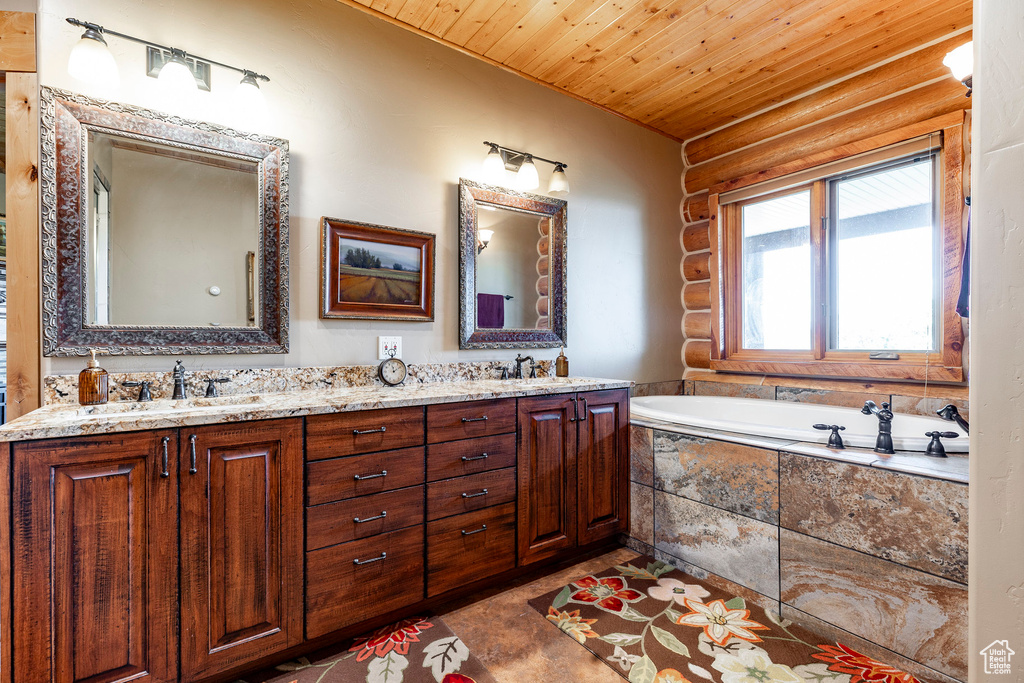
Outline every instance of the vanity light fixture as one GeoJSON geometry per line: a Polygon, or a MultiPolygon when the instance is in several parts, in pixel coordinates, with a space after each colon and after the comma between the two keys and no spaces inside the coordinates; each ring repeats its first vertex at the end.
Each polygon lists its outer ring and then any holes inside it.
{"type": "Polygon", "coordinates": [[[242,79],[236,92],[237,98],[247,106],[263,106],[258,81],[269,82],[269,77],[249,70],[193,55],[179,48],[170,47],[115,31],[96,24],[68,17],[66,22],[85,29],[80,41],[73,49],[69,58],[68,71],[74,78],[87,82],[110,87],[119,84],[117,65],[107,46],[105,36],[113,36],[147,46],[148,75],[155,76],[170,95],[189,95],[199,88],[210,90],[209,76],[211,65],[242,73],[242,79]]]}
{"type": "Polygon", "coordinates": [[[486,248],[493,237],[494,231],[487,229],[481,229],[479,232],[479,236],[477,246],[477,254],[479,254],[486,248]]]}
{"type": "Polygon", "coordinates": [[[973,42],[968,42],[946,54],[943,60],[943,64],[951,70],[953,76],[962,82],[967,88],[966,96],[970,98],[972,94],[973,68],[973,42]]]}
{"type": "Polygon", "coordinates": [[[503,184],[507,177],[505,171],[515,172],[518,189],[526,191],[538,188],[540,183],[535,161],[542,161],[555,167],[548,189],[549,194],[568,194],[569,186],[565,173],[567,164],[533,155],[527,152],[512,149],[487,141],[483,142],[490,148],[483,162],[482,174],[485,182],[497,185],[503,184]]]}

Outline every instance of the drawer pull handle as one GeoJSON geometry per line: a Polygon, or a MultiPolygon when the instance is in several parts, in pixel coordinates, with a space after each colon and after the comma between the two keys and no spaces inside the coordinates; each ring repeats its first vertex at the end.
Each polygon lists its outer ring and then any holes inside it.
{"type": "Polygon", "coordinates": [[[357,517],[354,518],[354,522],[358,524],[359,523],[364,523],[376,520],[385,518],[387,514],[386,510],[381,512],[383,513],[369,518],[361,519],[357,517]]]}
{"type": "Polygon", "coordinates": [[[354,435],[362,435],[376,433],[386,433],[386,425],[376,429],[364,430],[360,430],[356,429],[352,431],[354,435]]]}
{"type": "Polygon", "coordinates": [[[388,474],[387,470],[383,470],[383,471],[377,474],[367,475],[354,475],[354,479],[357,481],[367,480],[372,479],[384,477],[388,474]]]}
{"type": "Polygon", "coordinates": [[[471,531],[462,530],[462,535],[465,536],[476,534],[486,530],[488,525],[484,524],[481,527],[481,528],[471,531]]]}
{"type": "Polygon", "coordinates": [[[486,452],[478,456],[466,457],[468,456],[462,456],[461,459],[464,462],[469,462],[487,459],[489,456],[486,452]]]}
{"type": "Polygon", "coordinates": [[[469,418],[464,417],[460,419],[463,423],[476,422],[482,422],[488,420],[488,416],[484,415],[484,416],[476,418],[469,418]]]}
{"type": "Polygon", "coordinates": [[[197,459],[196,442],[197,436],[193,434],[189,436],[190,452],[190,463],[189,474],[193,475],[197,473],[197,459]]]}
{"type": "Polygon", "coordinates": [[[364,565],[376,562],[383,560],[387,558],[386,552],[382,552],[380,556],[366,560],[354,559],[354,565],[364,565]]]}
{"type": "Polygon", "coordinates": [[[162,439],[162,456],[161,461],[162,469],[160,473],[160,478],[167,478],[170,476],[169,469],[169,460],[168,445],[171,437],[164,436],[162,439]]]}
{"type": "Polygon", "coordinates": [[[462,493],[462,498],[466,499],[478,497],[482,496],[487,495],[488,489],[484,488],[481,492],[473,494],[462,493]]]}
{"type": "Polygon", "coordinates": [[[581,397],[580,399],[583,403],[583,411],[581,421],[587,421],[587,414],[589,409],[586,397],[581,397]]]}

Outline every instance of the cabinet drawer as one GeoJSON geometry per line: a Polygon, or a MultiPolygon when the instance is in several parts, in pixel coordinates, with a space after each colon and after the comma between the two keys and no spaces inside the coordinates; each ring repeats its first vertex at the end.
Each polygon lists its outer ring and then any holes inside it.
{"type": "Polygon", "coordinates": [[[307,508],[306,549],[312,550],[397,530],[424,523],[424,486],[416,486],[307,508]]]}
{"type": "Polygon", "coordinates": [[[514,501],[516,493],[516,467],[508,468],[431,483],[427,485],[427,500],[428,520],[433,520],[514,501]]]}
{"type": "Polygon", "coordinates": [[[467,513],[427,523],[427,584],[428,598],[483,578],[514,568],[516,564],[515,513],[515,503],[509,503],[499,506],[467,513]]]}
{"type": "Polygon", "coordinates": [[[306,460],[313,460],[421,445],[424,443],[424,410],[421,406],[378,410],[358,411],[308,417],[306,421],[306,460]]]}
{"type": "Polygon", "coordinates": [[[433,405],[427,407],[427,437],[429,443],[434,443],[514,432],[516,420],[515,399],[499,399],[495,400],[433,405]]]}
{"type": "Polygon", "coordinates": [[[427,481],[433,481],[513,466],[516,464],[516,440],[515,433],[464,440],[429,445],[427,449],[427,481]]]}
{"type": "Polygon", "coordinates": [[[315,505],[422,484],[424,480],[424,447],[417,447],[314,462],[306,464],[307,490],[307,505],[315,505]]]}
{"type": "Polygon", "coordinates": [[[423,525],[326,548],[307,553],[306,638],[311,639],[360,621],[420,601],[424,596],[423,525]]]}

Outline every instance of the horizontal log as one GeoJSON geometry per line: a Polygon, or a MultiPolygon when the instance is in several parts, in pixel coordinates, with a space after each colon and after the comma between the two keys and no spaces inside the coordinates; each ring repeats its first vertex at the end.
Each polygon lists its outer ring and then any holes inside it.
{"type": "Polygon", "coordinates": [[[889,97],[898,92],[937,78],[949,78],[949,71],[942,63],[943,56],[951,50],[969,40],[969,36],[958,35],[819,91],[739,122],[719,131],[691,140],[685,147],[685,157],[692,166],[701,163],[827,118],[840,115],[864,104],[889,97]]]}
{"type": "Polygon", "coordinates": [[[686,338],[712,339],[711,324],[711,316],[709,311],[689,311],[684,315],[683,322],[683,331],[686,338]]]}
{"type": "Polygon", "coordinates": [[[536,304],[536,312],[539,316],[543,317],[548,316],[549,302],[549,298],[545,296],[543,297],[538,297],[536,304]]]}
{"type": "Polygon", "coordinates": [[[550,240],[549,236],[542,236],[538,241],[537,246],[537,250],[539,255],[543,257],[549,253],[549,244],[550,240]]]}
{"type": "Polygon", "coordinates": [[[706,281],[686,284],[683,289],[683,303],[687,311],[700,310],[710,310],[711,306],[710,299],[710,282],[706,281]]]}
{"type": "Polygon", "coordinates": [[[709,280],[711,276],[710,269],[710,252],[705,251],[701,253],[686,256],[683,261],[682,273],[685,281],[690,282],[709,280]]]}
{"type": "Polygon", "coordinates": [[[711,365],[711,342],[708,340],[687,340],[684,346],[684,355],[683,359],[687,369],[692,368],[709,369],[711,365]]]}
{"type": "Polygon", "coordinates": [[[538,295],[544,296],[548,295],[549,282],[549,278],[547,276],[543,276],[538,279],[536,285],[536,291],[538,295]]]}
{"type": "Polygon", "coordinates": [[[682,246],[688,252],[705,250],[710,248],[710,227],[708,221],[685,226],[682,232],[682,246]]]}
{"type": "Polygon", "coordinates": [[[687,222],[697,222],[709,220],[708,202],[708,192],[702,192],[687,196],[684,200],[683,218],[687,222]]]}
{"type": "Polygon", "coordinates": [[[537,271],[538,275],[543,276],[547,276],[549,271],[549,256],[541,256],[537,262],[537,271]]]}
{"type": "Polygon", "coordinates": [[[733,179],[757,173],[768,173],[773,167],[817,154],[925,120],[970,107],[970,99],[966,98],[963,86],[951,78],[893,98],[887,99],[857,111],[803,129],[777,139],[691,167],[686,171],[685,186],[687,192],[696,193],[733,179]]]}
{"type": "Polygon", "coordinates": [[[538,317],[535,325],[535,329],[549,329],[549,319],[547,315],[538,317]]]}

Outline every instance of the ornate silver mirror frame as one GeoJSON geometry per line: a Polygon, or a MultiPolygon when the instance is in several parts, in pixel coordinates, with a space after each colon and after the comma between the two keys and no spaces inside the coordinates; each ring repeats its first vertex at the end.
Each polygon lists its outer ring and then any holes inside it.
{"type": "Polygon", "coordinates": [[[42,257],[43,351],[46,356],[86,355],[91,347],[115,355],[222,354],[286,353],[288,349],[289,313],[288,190],[288,141],[239,131],[212,124],[192,121],[132,106],[93,99],[65,91],[43,87],[42,92],[42,168],[41,176],[43,251],[42,257]],[[256,283],[258,294],[258,325],[249,327],[217,327],[94,325],[88,323],[86,277],[87,147],[88,130],[252,162],[258,165],[259,229],[256,283]]]}
{"type": "Polygon", "coordinates": [[[506,348],[554,348],[567,345],[567,290],[566,285],[567,203],[563,200],[520,192],[460,179],[459,190],[460,222],[460,349],[506,348]],[[542,297],[547,308],[546,327],[516,329],[480,328],[477,324],[477,263],[479,231],[478,203],[501,207],[509,210],[548,217],[548,255],[538,261],[538,274],[545,283],[546,289],[542,297]]]}

